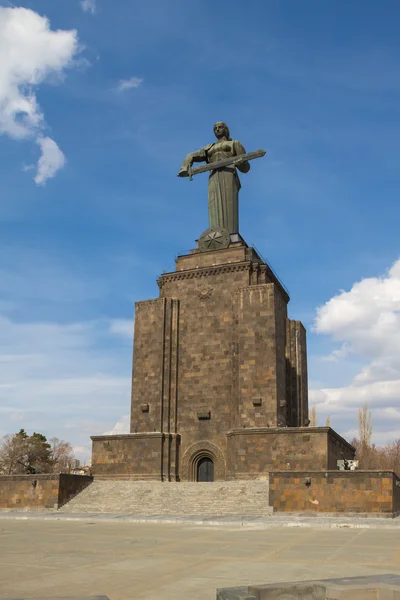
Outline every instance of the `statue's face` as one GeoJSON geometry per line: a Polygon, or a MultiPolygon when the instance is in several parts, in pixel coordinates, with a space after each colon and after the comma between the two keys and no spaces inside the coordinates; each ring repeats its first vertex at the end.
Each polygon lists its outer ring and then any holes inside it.
{"type": "Polygon", "coordinates": [[[217,122],[214,126],[214,133],[217,139],[219,139],[225,136],[226,134],[226,127],[225,123],[221,122],[217,122]]]}

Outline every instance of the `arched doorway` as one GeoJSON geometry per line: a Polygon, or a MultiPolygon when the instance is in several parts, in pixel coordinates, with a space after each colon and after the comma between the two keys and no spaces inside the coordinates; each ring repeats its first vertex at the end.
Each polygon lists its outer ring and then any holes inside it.
{"type": "Polygon", "coordinates": [[[208,457],[203,457],[197,462],[196,469],[196,481],[201,482],[214,482],[214,463],[212,459],[208,457]]]}
{"type": "Polygon", "coordinates": [[[199,440],[185,449],[180,466],[181,480],[194,482],[198,481],[198,463],[204,458],[210,459],[213,464],[213,468],[212,481],[222,481],[226,479],[226,463],[225,456],[220,447],[212,443],[208,440],[199,440]]]}

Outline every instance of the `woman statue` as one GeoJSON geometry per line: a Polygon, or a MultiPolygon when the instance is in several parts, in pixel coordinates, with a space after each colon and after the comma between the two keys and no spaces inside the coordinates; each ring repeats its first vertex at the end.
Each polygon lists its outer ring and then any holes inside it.
{"type": "MultiPolygon", "coordinates": [[[[251,169],[248,161],[239,161],[234,164],[212,170],[209,177],[208,190],[208,204],[209,228],[216,230],[226,229],[229,234],[239,233],[238,214],[238,193],[241,186],[236,168],[242,173],[246,173],[251,169]]],[[[188,169],[195,162],[213,163],[228,158],[245,154],[245,150],[240,142],[231,139],[228,127],[224,122],[217,122],[214,126],[214,133],[217,141],[204,147],[198,151],[187,155],[179,172],[179,176],[184,177],[189,175],[188,169]]]]}

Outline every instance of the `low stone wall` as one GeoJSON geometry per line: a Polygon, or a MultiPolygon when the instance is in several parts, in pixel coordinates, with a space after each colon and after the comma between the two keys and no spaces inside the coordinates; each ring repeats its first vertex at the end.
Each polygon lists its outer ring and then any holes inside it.
{"type": "Polygon", "coordinates": [[[36,475],[4,475],[0,476],[0,509],[30,510],[41,509],[57,509],[67,502],[91,483],[93,478],[88,476],[64,474],[40,474],[36,475]]]}
{"type": "Polygon", "coordinates": [[[400,512],[400,480],[392,471],[339,471],[283,471],[270,473],[269,496],[269,502],[275,511],[280,512],[346,513],[357,513],[374,514],[382,516],[397,516],[400,512]]]}

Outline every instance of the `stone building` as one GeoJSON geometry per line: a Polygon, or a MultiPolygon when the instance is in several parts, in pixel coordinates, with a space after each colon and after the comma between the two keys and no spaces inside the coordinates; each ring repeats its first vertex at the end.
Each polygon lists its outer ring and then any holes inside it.
{"type": "Polygon", "coordinates": [[[201,481],[267,478],[270,471],[336,469],[337,459],[354,458],[354,449],[329,427],[309,427],[308,412],[306,335],[303,324],[287,317],[288,293],[267,263],[237,234],[225,248],[205,251],[198,248],[176,259],[176,271],[163,274],[158,280],[160,298],[136,302],[130,434],[93,436],[92,474],[96,477],[127,477],[138,480],[201,481]]]}

